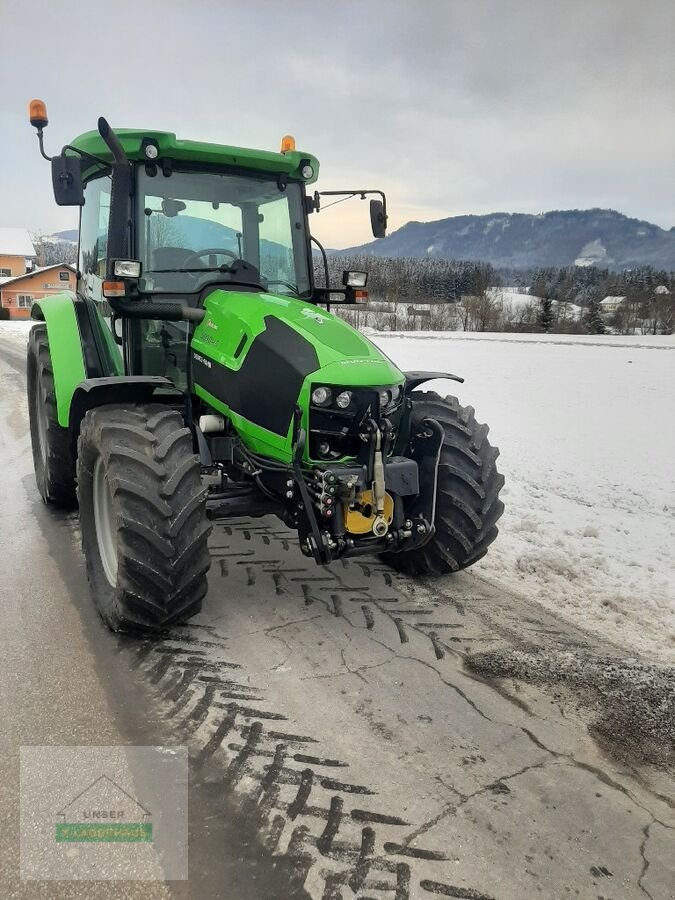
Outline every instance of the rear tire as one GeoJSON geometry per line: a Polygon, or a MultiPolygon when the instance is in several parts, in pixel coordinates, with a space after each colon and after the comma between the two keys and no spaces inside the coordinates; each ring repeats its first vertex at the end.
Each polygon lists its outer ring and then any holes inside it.
{"type": "Polygon", "coordinates": [[[461,407],[456,397],[443,398],[435,392],[412,392],[409,398],[413,401],[412,422],[418,422],[427,417],[438,421],[445,433],[439,463],[434,535],[427,544],[414,550],[383,554],[382,558],[395,569],[413,575],[440,575],[455,572],[471,565],[483,557],[498,534],[497,522],[505,508],[498,495],[505,481],[495,466],[500,451],[487,440],[489,428],[476,422],[473,407],[461,407]]]}
{"type": "Polygon", "coordinates": [[[207,541],[211,528],[206,515],[206,492],[202,485],[199,462],[193,451],[192,438],[179,413],[159,404],[105,406],[88,412],[82,423],[78,444],[77,474],[82,540],[93,597],[101,616],[111,629],[118,631],[159,631],[187,620],[200,611],[207,588],[207,574],[210,564],[207,541]]]}
{"type": "Polygon", "coordinates": [[[36,481],[40,494],[46,504],[68,509],[76,504],[75,474],[75,462],[68,429],[59,425],[57,415],[57,405],[52,366],[46,324],[37,324],[30,330],[27,349],[27,393],[32,450],[36,481]]]}

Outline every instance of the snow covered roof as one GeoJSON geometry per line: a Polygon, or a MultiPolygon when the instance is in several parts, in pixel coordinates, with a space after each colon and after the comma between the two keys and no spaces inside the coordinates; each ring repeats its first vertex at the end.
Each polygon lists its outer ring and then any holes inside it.
{"type": "Polygon", "coordinates": [[[617,296],[607,295],[601,302],[601,304],[611,305],[612,304],[619,304],[627,298],[624,296],[617,296]]]}
{"type": "Polygon", "coordinates": [[[74,273],[76,270],[74,266],[66,263],[57,263],[42,267],[37,267],[30,271],[20,275],[0,278],[0,284],[5,285],[10,282],[14,282],[51,270],[59,268],[68,268],[74,273]]]}
{"type": "Polygon", "coordinates": [[[36,252],[30,235],[27,229],[11,227],[0,227],[0,255],[16,256],[32,258],[36,257],[36,252]]]}
{"type": "Polygon", "coordinates": [[[655,289],[655,293],[658,294],[669,294],[670,292],[666,285],[658,285],[655,289]]]}

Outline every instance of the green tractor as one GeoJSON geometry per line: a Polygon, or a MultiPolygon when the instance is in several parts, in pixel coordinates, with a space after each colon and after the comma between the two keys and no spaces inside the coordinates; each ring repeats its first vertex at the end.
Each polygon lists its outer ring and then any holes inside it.
{"type": "MultiPolygon", "coordinates": [[[[323,565],[347,555],[376,554],[396,569],[415,575],[440,575],[463,569],[481,558],[497,535],[503,478],[496,469],[497,452],[471,408],[418,387],[431,379],[459,377],[435,372],[402,372],[363,335],[330,312],[330,306],[364,301],[367,273],[346,271],[339,287],[314,285],[314,244],[327,277],[326,252],[310,234],[309,217],[320,210],[322,194],[307,192],[318,176],[319,163],[286,136],[279,153],[180,140],[170,133],[128,129],[114,132],[105,120],[49,158],[42,143],[48,114],[42,101],[33,101],[29,110],[43,156],[50,161],[56,204],[81,206],[77,294],[66,292],[35,302],[28,348],[27,380],[32,446],[37,484],[45,503],[62,508],[79,504],[82,541],[93,598],[104,621],[114,630],[160,631],[198,613],[207,590],[208,540],[212,520],[275,515],[298,534],[301,552],[323,565]]],[[[374,237],[385,235],[387,201],[381,191],[349,190],[332,195],[367,197],[374,237]]]]}

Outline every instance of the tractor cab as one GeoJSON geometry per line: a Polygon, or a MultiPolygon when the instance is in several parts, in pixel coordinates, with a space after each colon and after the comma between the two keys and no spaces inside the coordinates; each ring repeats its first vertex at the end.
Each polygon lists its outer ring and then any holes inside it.
{"type": "Polygon", "coordinates": [[[230,285],[310,298],[313,289],[309,243],[307,186],[316,180],[319,164],[314,158],[291,149],[275,153],[178,140],[173,134],[120,129],[115,133],[124,156],[129,195],[115,200],[125,206],[127,225],[124,234],[115,234],[115,248],[106,247],[113,196],[114,159],[99,132],[90,132],[75,139],[65,152],[80,155],[85,212],[82,225],[97,241],[98,259],[80,259],[89,266],[82,269],[83,277],[93,276],[92,291],[97,289],[96,278],[103,279],[109,274],[103,265],[111,250],[141,264],[133,292],[144,297],[196,295],[212,284],[230,285]],[[96,220],[98,233],[92,235],[91,221],[96,220]]]}
{"type": "MultiPolygon", "coordinates": [[[[292,136],[283,137],[279,153],[181,140],[172,133],[126,129],[112,131],[102,119],[97,130],[80,135],[51,162],[56,203],[82,206],[78,264],[78,293],[110,315],[109,322],[123,351],[126,374],[168,376],[183,390],[187,385],[188,315],[196,322],[207,295],[214,290],[272,294],[313,303],[340,302],[350,304],[365,299],[366,273],[358,273],[330,292],[314,285],[312,240],[326,260],[322,246],[310,236],[309,213],[320,211],[320,193],[308,194],[308,187],[318,178],[319,164],[313,155],[296,150],[292,136]]],[[[381,198],[371,200],[372,233],[383,234],[386,221],[386,200],[381,192],[349,191],[329,193],[362,197],[375,192],[381,198]]]]}

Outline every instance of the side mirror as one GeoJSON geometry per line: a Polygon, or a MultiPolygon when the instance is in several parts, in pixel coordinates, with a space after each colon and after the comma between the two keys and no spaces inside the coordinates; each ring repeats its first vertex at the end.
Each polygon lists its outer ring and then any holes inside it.
{"type": "Polygon", "coordinates": [[[56,203],[60,206],[84,206],[84,193],[80,161],[78,157],[74,156],[59,155],[51,159],[53,190],[56,203]]]}
{"type": "Polygon", "coordinates": [[[386,216],[383,201],[376,199],[370,199],[370,214],[372,231],[374,238],[381,238],[386,236],[386,216]]]}

